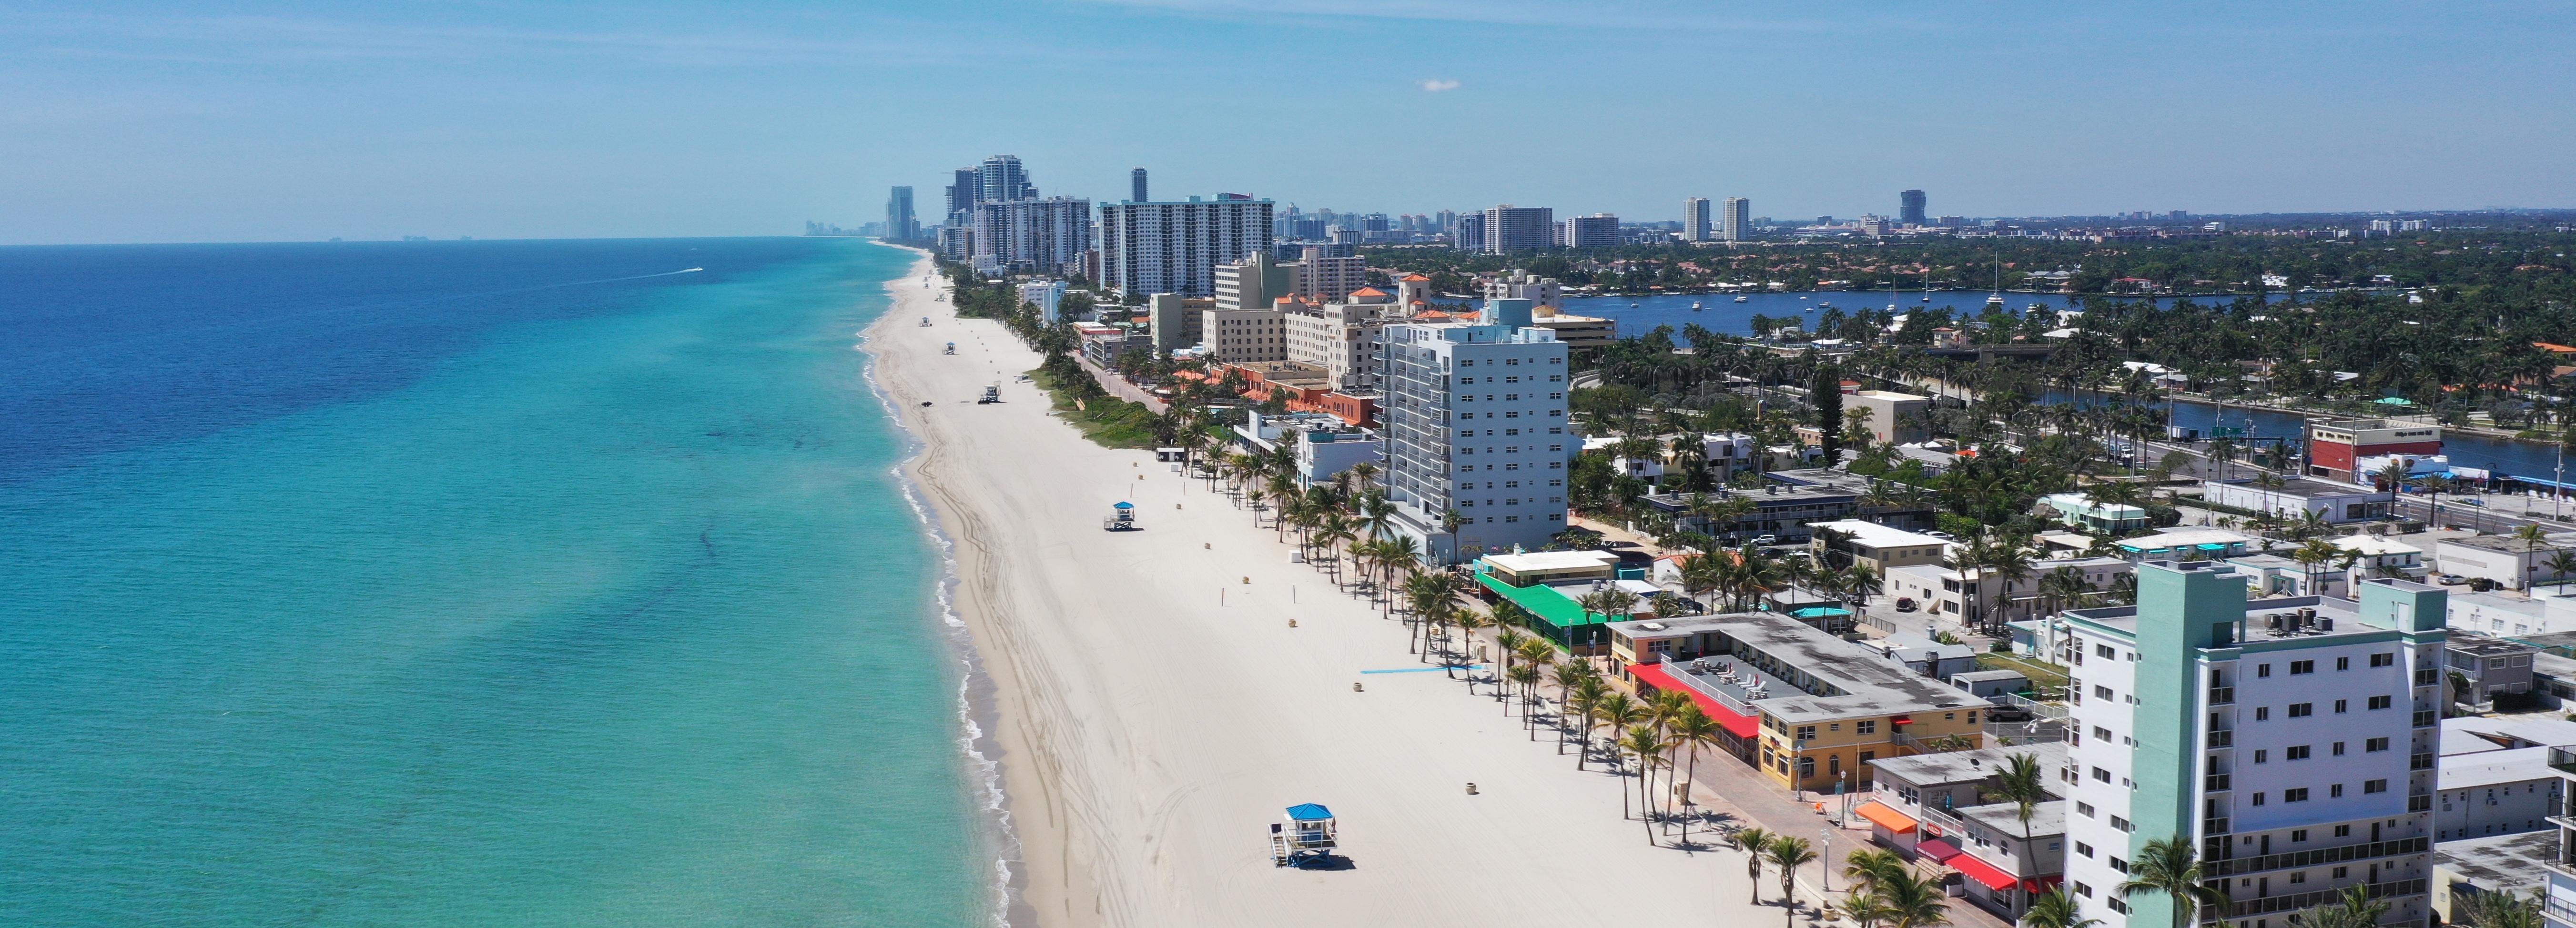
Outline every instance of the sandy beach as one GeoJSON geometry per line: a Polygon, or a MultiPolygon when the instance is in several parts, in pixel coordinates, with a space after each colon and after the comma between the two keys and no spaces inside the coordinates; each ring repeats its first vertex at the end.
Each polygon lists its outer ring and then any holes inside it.
{"type": "MultiPolygon", "coordinates": [[[[958,548],[958,606],[991,679],[999,759],[1025,866],[1013,923],[1052,926],[1527,925],[1641,921],[1661,925],[1781,924],[1782,909],[1750,906],[1742,855],[1649,845],[1645,825],[1622,816],[1622,777],[1578,769],[1544,730],[1531,741],[1502,704],[1407,655],[1405,630],[1364,600],[1344,594],[1233,503],[1140,451],[1100,449],[1051,416],[1043,393],[1016,378],[1040,362],[994,321],[956,319],[925,259],[910,277],[889,284],[896,306],[866,334],[880,382],[926,449],[909,468],[958,548]],[[1322,802],[1338,815],[1349,869],[1307,872],[1272,867],[1265,835],[1289,804],[1322,802]],[[1136,503],[1143,531],[1105,533],[1100,520],[1120,500],[1136,503]],[[1003,404],[976,405],[984,386],[999,383],[1003,404]]],[[[1703,783],[1714,767],[1743,766],[1720,756],[1702,762],[1703,783]]],[[[1765,873],[1764,900],[1777,898],[1777,876],[1765,873]]]]}

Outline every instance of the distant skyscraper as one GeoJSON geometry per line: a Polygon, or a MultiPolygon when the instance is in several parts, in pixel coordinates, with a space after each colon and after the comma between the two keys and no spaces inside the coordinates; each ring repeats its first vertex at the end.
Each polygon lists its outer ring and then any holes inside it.
{"type": "Polygon", "coordinates": [[[1728,197],[1722,201],[1719,219],[1720,227],[1720,238],[1726,241],[1742,241],[1750,235],[1751,225],[1748,198],[1728,197]]]}
{"type": "Polygon", "coordinates": [[[1149,201],[1148,190],[1148,174],[1146,169],[1141,167],[1131,169],[1131,201],[1140,203],[1149,201]]]}
{"type": "Polygon", "coordinates": [[[1453,231],[1453,247],[1458,250],[1472,252],[1481,252],[1485,250],[1486,216],[1480,212],[1454,215],[1451,223],[1453,231]]]}
{"type": "Polygon", "coordinates": [[[1174,293],[1193,297],[1214,296],[1216,266],[1268,251],[1271,245],[1273,203],[1265,199],[1205,199],[1193,198],[1188,201],[1103,204],[1099,207],[1101,282],[1126,294],[1174,293]]]}
{"type": "Polygon", "coordinates": [[[919,224],[915,216],[913,188],[909,186],[893,186],[886,206],[885,237],[900,241],[910,241],[920,238],[919,224]]]}
{"type": "Polygon", "coordinates": [[[954,169],[952,185],[945,188],[947,212],[946,225],[958,228],[965,228],[971,225],[973,207],[978,200],[979,170],[974,167],[954,169]]]}
{"type": "Polygon", "coordinates": [[[1064,276],[1082,273],[1087,253],[1093,246],[1089,199],[1057,197],[1048,199],[1022,199],[979,203],[975,209],[971,246],[978,271],[1012,271],[1064,276]]]}
{"type": "Polygon", "coordinates": [[[978,190],[976,202],[996,202],[1037,198],[1037,190],[1029,180],[1019,159],[1013,155],[996,155],[985,160],[978,168],[978,190]]]}
{"type": "Polygon", "coordinates": [[[1711,231],[1710,202],[1707,198],[1694,197],[1685,199],[1682,235],[1684,240],[1694,242],[1708,240],[1711,231]]]}
{"type": "Polygon", "coordinates": [[[1536,250],[1549,247],[1553,236],[1553,212],[1551,208],[1520,208],[1507,203],[1484,210],[1484,252],[1499,254],[1536,250]]]}
{"type": "Polygon", "coordinates": [[[1618,245],[1620,240],[1617,216],[1606,213],[1599,213],[1591,216],[1571,217],[1565,223],[1564,244],[1569,247],[1610,247],[1618,245]]]}
{"type": "Polygon", "coordinates": [[[1450,232],[1454,229],[1458,216],[1454,211],[1443,209],[1433,215],[1437,232],[1450,232]]]}
{"type": "Polygon", "coordinates": [[[1901,204],[1899,222],[1905,224],[1919,225],[1924,224],[1926,216],[1926,205],[1927,199],[1923,190],[1911,189],[1900,192],[1901,204]]]}

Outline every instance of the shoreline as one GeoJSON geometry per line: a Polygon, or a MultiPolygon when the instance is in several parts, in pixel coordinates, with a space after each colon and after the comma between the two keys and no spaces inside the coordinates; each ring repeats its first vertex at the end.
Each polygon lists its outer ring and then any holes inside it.
{"type": "MultiPolygon", "coordinates": [[[[884,335],[878,329],[916,311],[947,304],[921,299],[922,289],[898,286],[918,278],[937,276],[935,261],[926,250],[910,246],[888,245],[917,255],[904,274],[885,281],[890,303],[878,319],[860,330],[857,349],[870,358],[863,376],[908,446],[894,470],[905,499],[940,558],[943,573],[933,588],[944,635],[960,668],[957,713],[962,730],[959,746],[977,788],[980,811],[991,828],[994,896],[990,923],[1003,927],[1036,925],[1035,913],[1028,908],[1027,843],[1013,814],[1011,795],[1001,760],[1008,750],[997,735],[1003,730],[1000,687],[977,644],[979,634],[957,601],[962,582],[957,540],[945,529],[940,509],[929,499],[916,471],[931,449],[879,374],[884,360],[871,346],[884,335]]],[[[946,292],[944,284],[927,292],[946,292]]]]}

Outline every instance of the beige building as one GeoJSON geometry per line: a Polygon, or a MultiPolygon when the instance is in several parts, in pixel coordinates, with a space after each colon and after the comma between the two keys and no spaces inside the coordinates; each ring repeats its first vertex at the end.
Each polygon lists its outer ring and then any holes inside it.
{"type": "Polygon", "coordinates": [[[1328,303],[1341,300],[1366,286],[1367,267],[1365,259],[1358,257],[1324,257],[1320,248],[1309,247],[1304,250],[1302,260],[1286,266],[1294,268],[1294,282],[1289,294],[1321,303],[1328,303]]]}
{"type": "Polygon", "coordinates": [[[1395,297],[1378,290],[1364,287],[1348,295],[1346,300],[1320,304],[1284,299],[1280,301],[1287,342],[1287,360],[1320,366],[1328,371],[1333,390],[1347,393],[1375,391],[1378,384],[1377,341],[1387,318],[1396,314],[1395,297]]]}
{"type": "Polygon", "coordinates": [[[1296,264],[1273,264],[1268,251],[1248,255],[1242,260],[1218,266],[1215,270],[1215,308],[1230,310],[1261,310],[1270,308],[1278,298],[1292,294],[1295,287],[1299,270],[1296,264]]]}
{"type": "Polygon", "coordinates": [[[1203,311],[1204,342],[1215,359],[1238,363],[1287,360],[1285,314],[1277,308],[1235,310],[1217,307],[1203,311]]]}
{"type": "Polygon", "coordinates": [[[1186,297],[1179,294],[1162,293],[1149,296],[1149,317],[1154,348],[1157,355],[1167,355],[1172,351],[1199,345],[1205,338],[1205,312],[1215,308],[1216,300],[1204,297],[1186,297]]]}
{"type": "Polygon", "coordinates": [[[1909,424],[1908,413],[1923,413],[1931,407],[1929,398],[1919,395],[1877,390],[1861,390],[1849,395],[1846,408],[1867,410],[1870,414],[1865,424],[1874,442],[1915,443],[1925,441],[1929,433],[1919,424],[1909,424]]]}

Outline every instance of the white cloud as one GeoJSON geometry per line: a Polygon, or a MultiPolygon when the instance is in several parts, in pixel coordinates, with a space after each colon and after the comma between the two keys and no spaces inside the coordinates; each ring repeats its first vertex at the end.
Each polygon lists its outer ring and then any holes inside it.
{"type": "Polygon", "coordinates": [[[1427,92],[1440,92],[1454,89],[1460,86],[1460,82],[1455,80],[1437,79],[1429,79],[1421,82],[1422,89],[1427,92]]]}

